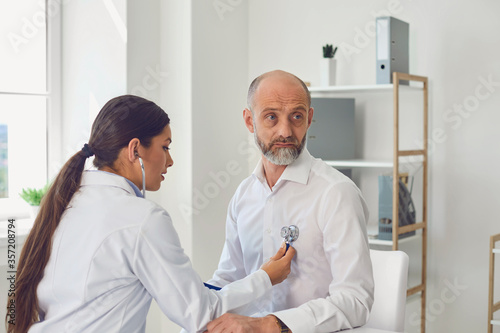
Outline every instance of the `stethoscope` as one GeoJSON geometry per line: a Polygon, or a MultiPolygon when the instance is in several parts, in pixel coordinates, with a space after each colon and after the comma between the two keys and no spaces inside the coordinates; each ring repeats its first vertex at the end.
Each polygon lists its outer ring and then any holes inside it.
{"type": "Polygon", "coordinates": [[[284,237],[284,240],[286,244],[286,250],[288,250],[289,246],[295,241],[298,239],[299,235],[299,229],[298,227],[294,225],[289,225],[291,226],[286,226],[282,227],[280,234],[283,239],[284,237]]]}
{"type": "Polygon", "coordinates": [[[136,151],[136,156],[138,157],[141,168],[142,176],[142,190],[143,198],[145,198],[145,171],[143,161],[141,157],[140,158],[138,154],[137,153],[136,151]]]}
{"type": "MultiPolygon", "coordinates": [[[[283,239],[284,237],[284,240],[286,244],[286,250],[289,250],[288,249],[292,243],[298,239],[299,235],[299,229],[298,227],[294,225],[289,225],[291,226],[286,226],[282,227],[280,234],[283,239]]],[[[205,287],[209,288],[210,289],[219,290],[222,288],[215,286],[211,285],[207,283],[204,283],[205,287]]]]}
{"type": "Polygon", "coordinates": [[[139,163],[141,164],[142,178],[142,197],[145,198],[146,198],[146,172],[144,170],[144,163],[142,162],[142,158],[139,157],[139,163]]]}

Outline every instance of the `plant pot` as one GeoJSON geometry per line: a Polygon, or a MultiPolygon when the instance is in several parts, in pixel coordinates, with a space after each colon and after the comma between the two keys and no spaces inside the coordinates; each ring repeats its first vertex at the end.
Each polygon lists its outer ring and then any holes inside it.
{"type": "Polygon", "coordinates": [[[35,219],[39,211],[40,207],[41,206],[30,206],[30,217],[33,219],[35,219]]]}
{"type": "Polygon", "coordinates": [[[324,58],[320,59],[320,86],[332,86],[336,84],[336,64],[337,60],[333,58],[324,58]]]}

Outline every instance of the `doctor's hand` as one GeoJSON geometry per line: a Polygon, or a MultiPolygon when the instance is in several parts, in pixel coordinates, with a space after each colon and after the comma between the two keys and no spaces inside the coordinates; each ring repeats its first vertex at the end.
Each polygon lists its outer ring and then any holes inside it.
{"type": "Polygon", "coordinates": [[[278,251],[274,256],[270,258],[268,262],[264,263],[261,267],[268,275],[271,281],[272,285],[278,284],[285,280],[291,271],[290,267],[292,259],[296,253],[296,250],[290,246],[287,252],[285,243],[282,243],[282,245],[278,251]]]}

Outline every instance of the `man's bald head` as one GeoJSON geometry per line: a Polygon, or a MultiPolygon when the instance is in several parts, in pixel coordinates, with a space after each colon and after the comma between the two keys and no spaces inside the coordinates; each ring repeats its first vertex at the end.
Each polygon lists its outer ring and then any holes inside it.
{"type": "Polygon", "coordinates": [[[309,91],[307,87],[303,81],[296,76],[290,73],[280,70],[275,70],[263,74],[254,79],[250,85],[248,92],[247,99],[247,104],[249,109],[253,112],[254,104],[254,97],[262,81],[263,81],[269,78],[289,83],[294,81],[297,85],[301,86],[304,91],[306,99],[307,105],[309,108],[311,104],[311,96],[309,91]]]}

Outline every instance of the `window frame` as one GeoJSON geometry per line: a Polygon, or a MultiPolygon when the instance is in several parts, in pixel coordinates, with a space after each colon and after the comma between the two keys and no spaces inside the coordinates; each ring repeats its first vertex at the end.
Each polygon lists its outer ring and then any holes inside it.
{"type": "MultiPolygon", "coordinates": [[[[49,181],[56,175],[61,165],[61,157],[62,147],[61,140],[62,136],[61,91],[61,66],[62,62],[61,49],[61,40],[62,4],[58,1],[45,0],[45,22],[46,44],[46,89],[44,93],[0,91],[1,95],[32,96],[44,96],[46,99],[46,154],[47,169],[46,180],[49,181]],[[49,11],[49,1],[51,6],[49,11]]],[[[0,221],[4,221],[11,217],[22,218],[26,218],[30,217],[30,212],[27,206],[23,210],[22,199],[8,197],[10,198],[0,198],[0,221]]]]}

